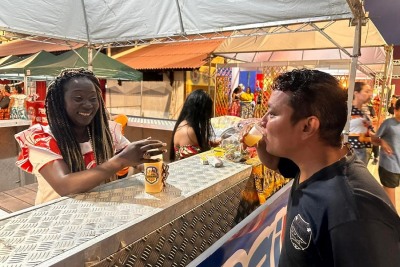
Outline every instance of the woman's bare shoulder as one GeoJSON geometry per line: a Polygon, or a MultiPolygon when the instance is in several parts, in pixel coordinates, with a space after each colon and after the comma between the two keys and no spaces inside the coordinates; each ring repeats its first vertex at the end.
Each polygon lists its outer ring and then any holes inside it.
{"type": "Polygon", "coordinates": [[[184,122],[181,122],[176,131],[174,137],[174,144],[178,146],[191,145],[197,145],[198,143],[194,129],[192,127],[188,125],[186,121],[182,121],[184,122]]]}

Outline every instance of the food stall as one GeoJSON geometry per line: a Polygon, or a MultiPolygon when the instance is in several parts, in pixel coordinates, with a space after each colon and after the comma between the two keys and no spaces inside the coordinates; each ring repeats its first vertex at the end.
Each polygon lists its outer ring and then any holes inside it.
{"type": "MultiPolygon", "coordinates": [[[[241,236],[251,235],[253,231],[247,225],[257,225],[257,237],[268,239],[270,232],[262,231],[283,223],[281,219],[286,213],[286,207],[288,186],[283,186],[288,182],[283,177],[261,165],[256,157],[236,162],[227,159],[230,152],[228,148],[233,146],[233,142],[226,142],[226,150],[219,148],[169,164],[169,175],[164,188],[160,193],[145,193],[145,176],[141,173],[97,187],[89,192],[60,198],[50,202],[12,213],[0,220],[0,266],[7,266],[184,266],[193,263],[204,265],[225,262],[237,259],[231,249],[224,259],[219,252],[236,240],[227,236],[236,236],[239,228],[241,236]],[[203,159],[212,156],[220,156],[224,166],[218,167],[205,163],[203,159]]],[[[174,121],[133,117],[129,117],[125,133],[151,130],[160,135],[165,131],[170,132],[174,124],[174,121]]],[[[229,128],[230,138],[237,139],[233,130],[238,128],[238,123],[243,123],[240,118],[226,116],[211,119],[217,135],[221,136],[229,128]]],[[[258,246],[254,238],[250,238],[252,246],[258,246]]]]}
{"type": "Polygon", "coordinates": [[[19,152],[19,148],[17,143],[14,138],[15,134],[23,130],[28,128],[31,122],[27,120],[21,120],[0,120],[0,148],[0,163],[1,175],[0,192],[12,189],[27,184],[32,183],[33,177],[21,171],[15,167],[15,163],[19,152]]]}
{"type": "Polygon", "coordinates": [[[100,186],[87,193],[65,197],[12,214],[0,220],[0,266],[6,266],[142,266],[170,266],[187,265],[258,207],[258,199],[250,197],[254,184],[251,176],[252,166],[223,160],[224,165],[219,168],[201,164],[200,160],[201,154],[170,164],[169,174],[165,188],[160,193],[150,194],[144,192],[144,175],[140,174],[100,186]]]}

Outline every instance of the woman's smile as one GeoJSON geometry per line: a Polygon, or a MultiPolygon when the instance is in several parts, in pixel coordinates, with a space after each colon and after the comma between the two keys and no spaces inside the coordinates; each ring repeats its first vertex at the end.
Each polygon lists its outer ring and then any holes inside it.
{"type": "Polygon", "coordinates": [[[78,114],[82,116],[87,117],[91,115],[93,113],[89,112],[91,113],[87,113],[79,112],[78,114]]]}

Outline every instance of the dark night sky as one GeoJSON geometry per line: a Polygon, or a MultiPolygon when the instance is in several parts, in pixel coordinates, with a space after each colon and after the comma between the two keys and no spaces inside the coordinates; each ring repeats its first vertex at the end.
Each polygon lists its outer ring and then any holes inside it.
{"type": "Polygon", "coordinates": [[[400,45],[400,0],[365,0],[365,10],[369,12],[369,16],[376,26],[385,40],[387,44],[400,45]]]}

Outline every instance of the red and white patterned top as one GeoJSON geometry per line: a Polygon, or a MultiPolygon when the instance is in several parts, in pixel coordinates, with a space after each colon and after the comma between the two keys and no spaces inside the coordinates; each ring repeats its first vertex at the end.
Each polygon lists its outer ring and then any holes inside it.
{"type": "MultiPolygon", "coordinates": [[[[51,132],[49,126],[44,126],[39,124],[35,124],[28,129],[21,132],[15,135],[15,138],[20,146],[21,150],[16,165],[23,170],[36,176],[38,181],[38,190],[35,202],[35,204],[38,204],[52,200],[60,197],[44,178],[40,173],[40,169],[47,164],[55,160],[59,160],[63,159],[59,148],[57,142],[51,132]]],[[[118,151],[126,147],[130,142],[121,134],[121,125],[112,121],[109,121],[109,126],[111,131],[114,144],[114,152],[118,151]]],[[[93,168],[96,166],[93,150],[90,142],[80,143],[81,150],[87,170],[93,168]]]]}
{"type": "Polygon", "coordinates": [[[180,160],[197,154],[201,152],[201,148],[197,145],[185,145],[181,146],[176,146],[174,147],[175,153],[175,160],[180,160]]]}

